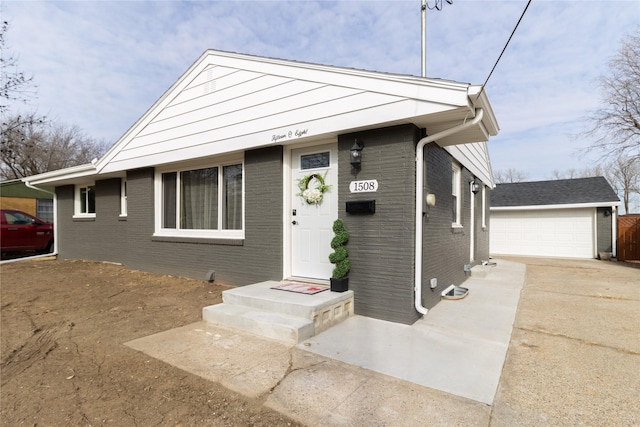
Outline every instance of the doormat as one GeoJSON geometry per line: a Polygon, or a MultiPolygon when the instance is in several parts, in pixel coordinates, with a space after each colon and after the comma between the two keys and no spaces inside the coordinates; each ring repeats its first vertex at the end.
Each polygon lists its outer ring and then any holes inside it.
{"type": "Polygon", "coordinates": [[[284,284],[272,287],[271,289],[281,290],[291,292],[312,295],[329,289],[328,287],[300,284],[292,283],[284,284]]]}

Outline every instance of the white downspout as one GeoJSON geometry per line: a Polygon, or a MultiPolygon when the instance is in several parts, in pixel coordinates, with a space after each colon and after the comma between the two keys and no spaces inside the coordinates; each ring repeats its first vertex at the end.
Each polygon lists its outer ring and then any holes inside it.
{"type": "Polygon", "coordinates": [[[422,236],[423,232],[422,221],[424,198],[423,190],[424,180],[424,148],[427,144],[442,138],[452,135],[477,124],[483,119],[483,109],[477,108],[474,119],[432,135],[427,136],[419,140],[416,149],[416,190],[415,213],[415,269],[414,280],[415,308],[419,313],[423,315],[427,314],[428,309],[422,306],[422,245],[423,241],[422,236]]]}
{"type": "Polygon", "coordinates": [[[26,187],[53,195],[53,233],[54,245],[52,253],[45,254],[19,258],[9,260],[1,261],[0,264],[2,264],[26,260],[54,256],[58,256],[58,246],[57,231],[58,227],[57,220],[57,197],[56,193],[40,188],[34,186],[25,180],[22,180],[26,187]]]}
{"type": "Polygon", "coordinates": [[[476,227],[475,222],[475,213],[476,195],[473,191],[473,181],[468,183],[468,188],[470,196],[470,253],[470,264],[475,260],[475,231],[476,227]]]}

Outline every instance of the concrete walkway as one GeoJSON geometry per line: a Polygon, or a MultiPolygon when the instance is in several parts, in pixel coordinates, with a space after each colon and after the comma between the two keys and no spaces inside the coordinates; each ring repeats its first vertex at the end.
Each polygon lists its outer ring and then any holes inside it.
{"type": "Polygon", "coordinates": [[[487,425],[507,350],[525,272],[524,264],[500,260],[486,278],[471,277],[463,285],[471,290],[463,300],[443,301],[412,327],[356,316],[295,347],[204,321],[129,342],[128,346],[194,374],[222,384],[232,390],[253,398],[263,399],[264,404],[308,425],[420,425],[426,423],[437,425],[487,425]]]}
{"type": "Polygon", "coordinates": [[[419,321],[410,326],[359,316],[352,317],[323,333],[304,342],[298,348],[418,384],[489,404],[493,402],[508,348],[521,290],[524,283],[525,265],[506,261],[498,261],[498,266],[489,268],[487,278],[470,277],[462,285],[470,290],[466,298],[458,300],[443,300],[419,321]]]}

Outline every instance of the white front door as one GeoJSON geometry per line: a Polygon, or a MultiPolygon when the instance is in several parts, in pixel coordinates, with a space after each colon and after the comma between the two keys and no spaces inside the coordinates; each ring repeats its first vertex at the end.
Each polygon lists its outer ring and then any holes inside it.
{"type": "Polygon", "coordinates": [[[332,250],[330,244],[333,237],[332,224],[338,216],[338,182],[337,159],[337,144],[324,145],[292,150],[291,167],[292,168],[290,225],[291,229],[291,275],[294,277],[327,280],[331,277],[333,266],[327,259],[332,250]],[[309,204],[300,195],[302,191],[300,184],[305,178],[309,181],[307,187],[311,191],[321,185],[321,180],[331,187],[322,194],[322,200],[318,203],[309,204]]]}

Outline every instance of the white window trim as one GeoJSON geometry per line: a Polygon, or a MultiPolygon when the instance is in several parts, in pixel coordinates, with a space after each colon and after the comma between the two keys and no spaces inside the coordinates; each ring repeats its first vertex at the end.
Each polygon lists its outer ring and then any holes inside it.
{"type": "MultiPolygon", "coordinates": [[[[182,164],[178,166],[168,167],[156,168],[154,178],[154,193],[155,197],[154,204],[154,237],[175,237],[221,239],[244,239],[245,235],[245,211],[246,207],[245,196],[245,182],[246,178],[244,161],[242,157],[235,156],[222,158],[217,161],[211,160],[207,162],[194,162],[182,164]],[[162,198],[162,173],[176,172],[178,177],[182,171],[186,171],[214,167],[218,167],[221,174],[223,166],[237,165],[241,163],[243,176],[242,183],[242,230],[200,230],[168,229],[162,227],[162,211],[163,207],[162,198]]],[[[222,191],[218,191],[218,206],[222,206],[222,191]]],[[[180,200],[180,186],[178,185],[176,196],[176,200],[180,200]]],[[[181,211],[178,207],[177,214],[181,211]]],[[[177,224],[180,223],[178,218],[177,224]]]]}
{"type": "Polygon", "coordinates": [[[462,173],[461,166],[455,162],[452,162],[452,196],[455,195],[456,197],[456,221],[452,221],[452,228],[464,228],[461,222],[462,214],[462,204],[461,177],[462,173]],[[456,194],[453,193],[455,188],[456,194]]]}
{"type": "Polygon", "coordinates": [[[80,192],[81,188],[94,187],[94,193],[95,191],[95,182],[85,182],[87,183],[78,184],[74,186],[74,211],[73,218],[96,218],[96,212],[90,213],[86,213],[80,212],[81,205],[80,196],[80,192]]]}
{"type": "Polygon", "coordinates": [[[127,203],[126,178],[122,178],[121,180],[120,193],[120,212],[119,217],[127,217],[127,207],[128,209],[127,203]]]}

